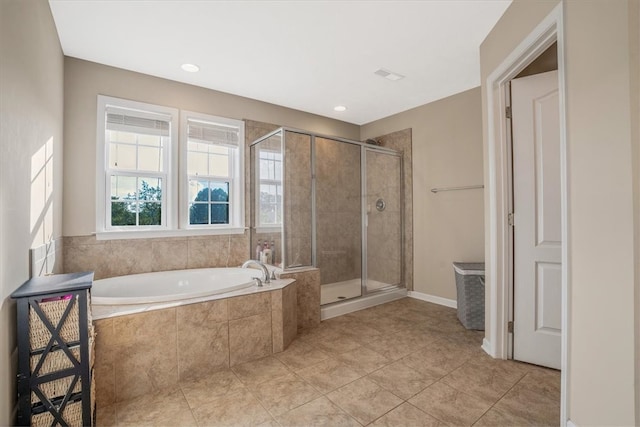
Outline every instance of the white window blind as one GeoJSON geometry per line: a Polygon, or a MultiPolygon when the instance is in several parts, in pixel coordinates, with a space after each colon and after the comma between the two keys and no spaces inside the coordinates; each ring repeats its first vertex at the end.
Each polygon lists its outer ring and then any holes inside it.
{"type": "Polygon", "coordinates": [[[190,141],[225,146],[233,148],[237,148],[239,144],[240,128],[211,123],[207,123],[190,119],[188,121],[188,137],[190,141]]]}
{"type": "Polygon", "coordinates": [[[144,134],[158,136],[169,136],[171,117],[160,115],[155,115],[144,112],[140,112],[133,110],[122,110],[108,106],[106,114],[106,130],[129,132],[140,134],[144,134]]]}

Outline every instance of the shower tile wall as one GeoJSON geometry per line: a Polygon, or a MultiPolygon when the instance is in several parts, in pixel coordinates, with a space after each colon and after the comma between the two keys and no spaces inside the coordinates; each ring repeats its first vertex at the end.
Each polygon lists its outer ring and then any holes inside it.
{"type": "Polygon", "coordinates": [[[317,219],[317,262],[321,275],[321,285],[361,278],[361,202],[360,193],[361,189],[360,146],[322,138],[316,138],[316,197],[317,219]]]}

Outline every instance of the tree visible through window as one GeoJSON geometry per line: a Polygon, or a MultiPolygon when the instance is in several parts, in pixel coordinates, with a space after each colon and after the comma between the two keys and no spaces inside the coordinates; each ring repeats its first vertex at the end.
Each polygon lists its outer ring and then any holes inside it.
{"type": "Polygon", "coordinates": [[[150,186],[147,181],[141,180],[141,190],[137,193],[128,193],[119,199],[116,195],[111,197],[111,221],[112,225],[117,226],[145,225],[161,225],[161,209],[162,191],[160,186],[150,186]]]}
{"type": "Polygon", "coordinates": [[[204,188],[198,192],[190,208],[190,224],[229,224],[229,204],[228,183],[213,183],[213,186],[204,188]],[[224,186],[227,190],[225,191],[224,186]]]}

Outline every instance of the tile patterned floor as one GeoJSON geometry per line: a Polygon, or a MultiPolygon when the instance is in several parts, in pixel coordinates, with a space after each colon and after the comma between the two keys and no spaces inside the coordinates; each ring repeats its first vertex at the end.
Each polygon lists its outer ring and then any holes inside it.
{"type": "Polygon", "coordinates": [[[98,425],[143,426],[362,426],[546,426],[559,425],[560,372],[522,363],[490,359],[480,348],[483,332],[465,330],[457,320],[455,310],[413,299],[404,299],[325,321],[318,328],[302,333],[286,351],[257,361],[245,363],[194,381],[182,383],[178,389],[98,409],[98,425]]]}

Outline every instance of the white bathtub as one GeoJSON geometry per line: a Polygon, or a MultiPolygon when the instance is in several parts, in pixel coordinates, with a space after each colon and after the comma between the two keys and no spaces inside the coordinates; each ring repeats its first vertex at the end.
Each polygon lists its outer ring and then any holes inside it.
{"type": "Polygon", "coordinates": [[[91,289],[91,303],[93,318],[98,319],[136,313],[205,301],[277,289],[284,287],[293,280],[276,280],[259,288],[254,277],[263,277],[262,270],[235,268],[209,268],[146,273],[95,280],[91,289]]]}

